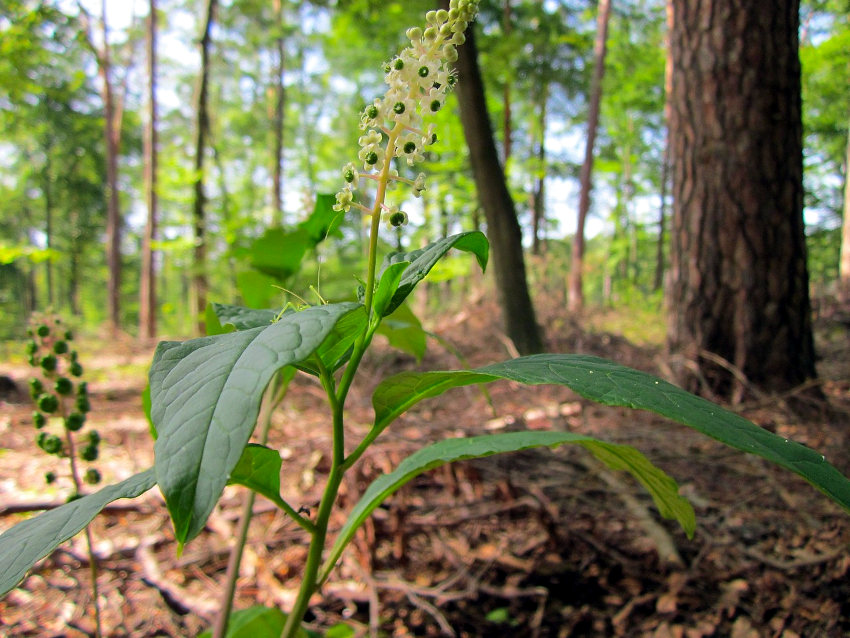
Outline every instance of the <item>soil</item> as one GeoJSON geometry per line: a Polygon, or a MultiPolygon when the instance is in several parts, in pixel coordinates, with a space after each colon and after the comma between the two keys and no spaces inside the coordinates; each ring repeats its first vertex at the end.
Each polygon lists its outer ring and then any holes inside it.
{"type": "MultiPolygon", "coordinates": [[[[535,450],[446,466],[422,475],[388,500],[362,528],[325,587],[314,597],[307,620],[319,632],[344,621],[360,636],[607,636],[688,637],[837,637],[850,635],[850,517],[798,477],[753,457],[741,454],[653,415],[597,406],[562,388],[522,386],[501,381],[486,390],[463,388],[419,405],[389,428],[346,478],[332,526],[335,531],[368,483],[427,442],[445,438],[526,428],[576,431],[635,446],[676,479],[697,512],[697,532],[690,541],[675,523],[660,518],[646,493],[629,477],[605,469],[582,449],[535,450]]],[[[102,623],[107,636],[194,636],[211,625],[217,613],[231,541],[245,492],[229,486],[205,530],[179,557],[161,497],[155,489],[134,501],[120,501],[92,522],[102,623]]],[[[152,349],[128,340],[84,363],[92,374],[90,424],[104,437],[97,466],[108,484],[152,466],[153,447],[139,397],[152,349]]],[[[78,638],[93,634],[93,610],[85,536],[81,534],[36,566],[20,586],[0,601],[0,635],[78,638]]],[[[733,408],[765,428],[818,449],[845,473],[850,473],[850,337],[847,326],[824,317],[817,321],[823,401],[803,419],[788,407],[790,397],[769,397],[733,408]]],[[[24,392],[27,369],[6,365],[0,373],[15,383],[0,387],[0,429],[3,445],[0,473],[0,529],[7,529],[28,512],[60,504],[72,489],[66,476],[46,488],[42,476],[57,467],[54,458],[35,452],[30,406],[24,392]]],[[[329,433],[319,385],[306,376],[296,380],[283,406],[275,414],[271,442],[283,456],[282,493],[288,502],[309,512],[317,504],[328,465],[329,433]]],[[[236,609],[258,604],[288,608],[294,599],[306,550],[306,535],[269,503],[258,497],[238,585],[236,609]]],[[[381,343],[365,362],[363,380],[350,397],[347,440],[359,440],[371,423],[370,390],[384,376],[403,369],[455,369],[461,364],[433,340],[421,365],[381,343]]],[[[474,366],[507,358],[506,341],[493,322],[497,309],[483,302],[434,326],[474,366]]],[[[637,346],[616,335],[588,332],[564,324],[548,337],[551,351],[591,353],[660,375],[664,369],[659,348],[637,346]]]]}

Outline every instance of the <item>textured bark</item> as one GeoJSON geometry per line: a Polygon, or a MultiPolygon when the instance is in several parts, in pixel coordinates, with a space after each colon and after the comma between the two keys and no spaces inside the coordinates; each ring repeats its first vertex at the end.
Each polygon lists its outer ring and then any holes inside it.
{"type": "Polygon", "coordinates": [[[611,8],[611,0],[600,0],[597,11],[597,29],[594,47],[594,73],[592,79],[585,156],[580,175],[580,193],[576,232],[573,242],[570,271],[567,289],[567,300],[568,310],[572,313],[581,312],[583,305],[583,273],[585,240],[584,231],[587,215],[589,211],[592,185],[592,173],[595,141],[598,124],[607,46],[607,37],[611,8]]]}
{"type": "Polygon", "coordinates": [[[200,41],[201,57],[201,66],[196,96],[196,105],[195,169],[193,213],[194,240],[192,285],[194,302],[193,307],[197,333],[204,333],[204,315],[207,301],[208,283],[206,270],[206,198],[204,185],[205,179],[205,159],[207,139],[209,135],[210,123],[208,108],[208,85],[210,61],[211,37],[210,33],[217,5],[217,0],[207,0],[204,24],[200,41]]]}
{"type": "Polygon", "coordinates": [[[746,385],[734,380],[728,370],[708,361],[703,352],[718,355],[741,371],[751,383],[766,390],[783,391],[815,376],[803,218],[801,97],[798,51],[799,0],[780,0],[768,10],[759,1],[675,0],[671,42],[673,59],[671,140],[673,155],[673,197],[669,347],[696,365],[684,366],[679,381],[689,388],[739,400],[746,394],[746,385]]]}
{"type": "Polygon", "coordinates": [[[467,32],[467,42],[458,48],[457,70],[459,75],[458,94],[462,122],[479,199],[487,222],[487,233],[491,244],[493,269],[507,335],[521,354],[540,352],[543,346],[528,289],[523,252],[521,231],[517,218],[514,204],[507,187],[503,169],[500,165],[486,104],[483,83],[478,63],[473,30],[467,32]]]}
{"type": "Polygon", "coordinates": [[[667,199],[670,176],[671,154],[669,129],[671,120],[672,66],[672,54],[670,40],[670,34],[673,24],[673,9],[671,0],[665,2],[667,30],[665,37],[665,85],[664,119],[666,130],[665,146],[662,163],[660,191],[659,228],[656,250],[656,262],[653,291],[661,290],[664,282],[666,234],[667,212],[667,199]]]}
{"type": "Polygon", "coordinates": [[[149,13],[146,38],[148,89],[147,118],[144,137],[144,179],[145,196],[148,213],[142,241],[142,268],[140,286],[140,300],[139,333],[141,337],[151,339],[155,337],[157,329],[156,314],[156,294],[153,243],[156,237],[157,223],[157,195],[156,191],[157,153],[157,109],[156,86],[156,55],[157,13],[156,0],[149,0],[149,13]]]}

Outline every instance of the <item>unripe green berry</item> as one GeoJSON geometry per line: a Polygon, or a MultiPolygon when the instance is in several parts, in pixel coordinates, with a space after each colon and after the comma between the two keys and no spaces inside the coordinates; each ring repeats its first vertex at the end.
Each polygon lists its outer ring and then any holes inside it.
{"type": "Polygon", "coordinates": [[[67,353],[69,349],[67,342],[63,340],[60,340],[55,342],[53,346],[53,350],[55,354],[60,355],[67,353]]]}
{"type": "Polygon", "coordinates": [[[48,336],[50,334],[50,330],[47,325],[41,324],[36,329],[36,333],[38,336],[43,338],[48,336]]]}
{"type": "Polygon", "coordinates": [[[48,433],[44,431],[40,431],[37,435],[35,440],[38,447],[44,449],[44,444],[48,436],[48,433]]]}
{"type": "Polygon", "coordinates": [[[47,423],[47,417],[42,413],[38,411],[34,411],[32,414],[33,423],[36,428],[39,429],[43,428],[47,423]]]}
{"type": "Polygon", "coordinates": [[[405,67],[403,60],[399,58],[398,58],[394,61],[394,65],[395,70],[401,70],[405,67]]]}
{"type": "Polygon", "coordinates": [[[100,483],[101,479],[101,475],[99,471],[94,468],[89,468],[84,476],[84,480],[87,484],[94,485],[100,483]]]}
{"type": "Polygon", "coordinates": [[[40,358],[39,364],[45,372],[52,372],[56,369],[58,361],[55,355],[51,354],[47,354],[40,358]]]}
{"type": "Polygon", "coordinates": [[[72,341],[73,339],[73,335],[72,331],[68,330],[64,333],[64,339],[67,341],[72,341]]]}
{"type": "Polygon", "coordinates": [[[98,457],[99,452],[97,447],[93,445],[88,445],[80,450],[80,457],[84,460],[90,462],[96,460],[98,457]]]}
{"type": "Polygon", "coordinates": [[[57,394],[64,396],[70,395],[74,390],[74,386],[70,379],[66,377],[59,377],[56,381],[54,385],[54,389],[57,394]]]}
{"type": "Polygon", "coordinates": [[[413,153],[416,149],[416,145],[415,142],[409,141],[404,144],[403,151],[407,154],[413,153]]]}
{"type": "Polygon", "coordinates": [[[441,102],[438,100],[433,100],[430,104],[430,109],[432,112],[436,112],[440,110],[441,106],[441,102]]]}
{"type": "Polygon", "coordinates": [[[429,74],[429,70],[427,66],[421,66],[418,71],[418,75],[423,78],[428,76],[429,74]]]}
{"type": "Polygon", "coordinates": [[[74,412],[69,415],[65,420],[65,426],[68,430],[73,431],[79,431],[84,425],[86,419],[84,415],[78,412],[74,412]]]}
{"type": "Polygon", "coordinates": [[[403,102],[396,102],[393,107],[393,111],[397,114],[402,114],[405,112],[405,108],[406,108],[403,102]]]}
{"type": "Polygon", "coordinates": [[[52,414],[59,408],[59,400],[54,394],[43,393],[38,398],[36,403],[39,410],[45,413],[52,414]]]}
{"type": "Polygon", "coordinates": [[[399,227],[406,224],[408,218],[407,214],[401,211],[397,211],[390,216],[389,220],[390,224],[394,227],[399,227]]]}
{"type": "Polygon", "coordinates": [[[31,398],[35,400],[44,390],[43,384],[41,380],[37,378],[33,378],[29,380],[29,390],[31,398]]]}
{"type": "Polygon", "coordinates": [[[31,355],[35,354],[38,350],[38,345],[35,341],[31,341],[27,343],[26,348],[26,354],[31,355]]]}
{"type": "Polygon", "coordinates": [[[377,163],[378,159],[378,154],[373,151],[374,152],[370,152],[366,155],[365,162],[370,165],[374,165],[377,163]]]}
{"type": "Polygon", "coordinates": [[[87,397],[83,396],[78,396],[75,402],[75,407],[77,411],[84,414],[89,412],[91,408],[90,402],[87,397]]]}
{"type": "Polygon", "coordinates": [[[81,364],[77,361],[73,361],[69,367],[69,371],[72,376],[80,377],[83,373],[83,368],[81,364]]]}
{"type": "Polygon", "coordinates": [[[374,119],[379,115],[379,110],[376,105],[372,104],[366,108],[366,114],[369,119],[374,119]]]}
{"type": "Polygon", "coordinates": [[[45,475],[45,481],[47,484],[51,484],[55,482],[57,477],[55,473],[51,471],[48,471],[45,475]]]}
{"type": "Polygon", "coordinates": [[[42,449],[49,454],[60,454],[63,448],[62,441],[58,436],[54,435],[48,435],[44,440],[43,444],[42,449]]]}
{"type": "Polygon", "coordinates": [[[88,439],[91,445],[97,446],[101,440],[98,430],[90,430],[88,433],[88,439]]]}

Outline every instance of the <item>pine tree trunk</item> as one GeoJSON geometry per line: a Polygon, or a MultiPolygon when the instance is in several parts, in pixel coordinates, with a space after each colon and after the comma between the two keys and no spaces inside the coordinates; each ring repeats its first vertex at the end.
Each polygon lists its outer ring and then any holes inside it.
{"type": "Polygon", "coordinates": [[[523,252],[521,231],[517,218],[514,203],[509,193],[494,141],[492,129],[486,105],[483,83],[478,63],[473,30],[468,29],[466,43],[458,48],[457,70],[459,75],[458,92],[462,124],[470,155],[470,159],[479,198],[485,215],[492,252],[492,265],[507,335],[521,354],[528,354],[542,351],[542,341],[528,289],[523,252]]]}
{"type": "Polygon", "coordinates": [[[156,282],[154,264],[153,242],[155,241],[157,225],[157,138],[156,60],[157,11],[156,0],[149,0],[149,12],[146,42],[147,54],[148,96],[148,115],[144,135],[144,184],[148,214],[142,240],[142,266],[140,286],[140,299],[139,332],[141,338],[154,339],[157,331],[156,318],[156,282]]]}
{"type": "Polygon", "coordinates": [[[207,0],[204,25],[200,42],[201,56],[201,66],[198,86],[196,94],[196,106],[195,169],[193,215],[194,240],[192,284],[194,304],[193,310],[197,333],[204,333],[204,315],[207,301],[208,283],[206,271],[206,198],[204,186],[205,178],[205,154],[210,125],[208,109],[208,85],[210,61],[211,29],[218,0],[207,0]]]}
{"type": "Polygon", "coordinates": [[[592,174],[595,140],[597,131],[605,66],[607,35],[611,9],[611,0],[600,0],[597,11],[597,30],[594,47],[594,74],[592,79],[585,156],[580,175],[580,193],[576,232],[573,242],[570,272],[568,282],[568,294],[567,305],[570,313],[580,313],[583,307],[583,274],[586,218],[589,211],[592,185],[592,174]]]}
{"type": "Polygon", "coordinates": [[[743,373],[750,383],[769,391],[784,391],[815,376],[803,216],[801,95],[798,50],[799,0],[779,0],[766,11],[763,3],[753,0],[732,3],[719,0],[675,0],[672,36],[673,76],[671,138],[673,157],[673,196],[670,309],[668,342],[670,349],[692,363],[683,367],[679,380],[685,387],[739,400],[746,396],[747,384],[733,379],[728,364],[743,373]],[[720,356],[727,364],[711,363],[720,356]]]}

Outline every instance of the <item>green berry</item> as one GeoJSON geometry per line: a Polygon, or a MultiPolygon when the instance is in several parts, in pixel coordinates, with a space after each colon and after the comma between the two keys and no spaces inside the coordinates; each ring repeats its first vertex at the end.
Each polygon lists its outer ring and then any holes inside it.
{"type": "Polygon", "coordinates": [[[43,338],[48,336],[50,333],[50,328],[46,325],[42,324],[37,327],[36,332],[38,336],[43,338]]]}
{"type": "Polygon", "coordinates": [[[390,224],[394,227],[399,227],[406,224],[408,218],[407,214],[401,211],[399,211],[392,214],[389,219],[390,224]]]}
{"type": "Polygon", "coordinates": [[[401,70],[405,67],[403,60],[399,58],[397,58],[394,63],[394,68],[397,70],[401,70]]]}
{"type": "Polygon", "coordinates": [[[47,424],[47,420],[46,416],[42,413],[38,411],[34,411],[32,415],[33,421],[34,426],[38,429],[43,428],[47,424]]]}
{"type": "Polygon", "coordinates": [[[408,154],[412,153],[416,150],[416,146],[415,142],[409,141],[404,145],[403,149],[406,154],[408,154]]]}
{"type": "Polygon", "coordinates": [[[396,102],[393,107],[393,111],[397,114],[402,114],[404,113],[406,108],[403,102],[396,102]]]}
{"type": "Polygon", "coordinates": [[[38,350],[38,345],[35,341],[31,341],[27,343],[26,348],[26,353],[29,355],[34,355],[38,350]]]}
{"type": "Polygon", "coordinates": [[[64,354],[68,352],[69,348],[67,342],[63,340],[59,340],[54,343],[53,348],[54,353],[58,355],[64,354]]]}
{"type": "Polygon", "coordinates": [[[59,408],[59,400],[54,394],[42,393],[37,400],[37,406],[40,411],[50,414],[54,413],[59,408]]]}
{"type": "Polygon", "coordinates": [[[90,444],[82,449],[80,453],[80,457],[84,460],[89,462],[93,461],[97,459],[99,454],[97,446],[90,444]]]}
{"type": "Polygon", "coordinates": [[[59,377],[56,381],[54,385],[54,389],[56,393],[60,395],[65,396],[72,394],[74,390],[74,386],[71,380],[66,377],[59,377]]]}
{"type": "Polygon", "coordinates": [[[378,107],[373,104],[366,108],[366,114],[369,119],[374,119],[378,116],[379,112],[378,107]]]}
{"type": "Polygon", "coordinates": [[[72,341],[73,339],[73,335],[72,331],[68,330],[64,333],[64,339],[67,341],[72,341]]]}
{"type": "Polygon", "coordinates": [[[57,477],[55,473],[51,471],[48,471],[45,475],[45,481],[47,484],[51,484],[55,482],[57,477]]]}
{"type": "Polygon", "coordinates": [[[97,446],[101,440],[99,433],[95,430],[90,430],[88,433],[88,438],[91,445],[97,446]]]}
{"type": "Polygon", "coordinates": [[[418,75],[423,78],[428,76],[429,74],[429,70],[427,66],[423,66],[418,69],[418,75]]]}
{"type": "Polygon", "coordinates": [[[94,468],[89,468],[84,476],[84,480],[87,484],[94,485],[100,483],[101,479],[101,475],[99,471],[94,468]]]}
{"type": "Polygon", "coordinates": [[[63,448],[62,441],[58,436],[54,435],[48,435],[44,440],[42,447],[43,450],[49,454],[60,454],[63,448]]]}
{"type": "Polygon", "coordinates": [[[84,425],[86,420],[85,415],[78,412],[72,412],[65,420],[65,426],[68,430],[73,431],[79,431],[84,425]]]}
{"type": "Polygon", "coordinates": [[[81,364],[77,361],[73,361],[70,366],[69,371],[72,376],[80,377],[83,373],[83,368],[81,364]]]}
{"type": "Polygon", "coordinates": [[[69,503],[79,499],[84,495],[77,493],[73,493],[75,494],[71,494],[66,500],[66,503],[69,503]]]}
{"type": "Polygon", "coordinates": [[[90,403],[87,397],[83,396],[78,396],[75,403],[75,407],[77,411],[84,414],[89,412],[91,408],[90,403]]]}
{"type": "Polygon", "coordinates": [[[430,104],[430,109],[432,112],[436,112],[440,110],[441,106],[441,102],[438,100],[433,100],[430,104]]]}
{"type": "Polygon", "coordinates": [[[46,440],[48,436],[47,432],[41,430],[36,437],[36,443],[38,447],[44,449],[44,445],[46,440]]]}
{"type": "Polygon", "coordinates": [[[39,364],[45,372],[52,372],[56,370],[57,365],[58,361],[55,355],[51,354],[47,354],[40,358],[39,364]]]}
{"type": "Polygon", "coordinates": [[[31,399],[35,400],[44,390],[43,384],[41,380],[37,378],[33,378],[29,380],[29,388],[31,399]]]}
{"type": "Polygon", "coordinates": [[[377,163],[378,159],[378,154],[373,151],[367,154],[365,158],[366,163],[370,165],[374,165],[377,163]]]}

